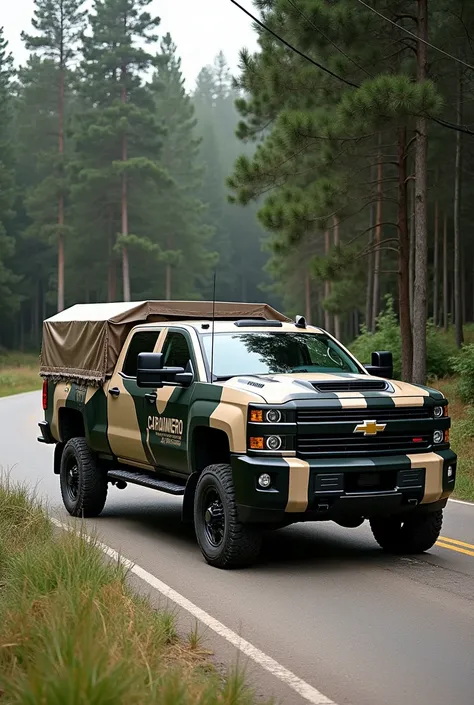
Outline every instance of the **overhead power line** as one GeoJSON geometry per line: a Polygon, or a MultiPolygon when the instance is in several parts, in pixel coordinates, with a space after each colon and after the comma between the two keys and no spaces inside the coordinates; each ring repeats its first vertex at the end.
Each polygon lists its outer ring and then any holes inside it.
{"type": "Polygon", "coordinates": [[[293,0],[286,0],[300,15],[303,19],[329,43],[340,53],[349,61],[353,64],[368,76],[373,77],[370,73],[355,60],[351,57],[342,49],[315,24],[296,4],[293,0]]]}
{"type": "Polygon", "coordinates": [[[358,2],[378,16],[407,34],[438,52],[466,67],[474,71],[474,66],[453,55],[437,46],[420,37],[415,33],[400,25],[390,18],[380,12],[363,0],[357,0],[358,2]]]}
{"type": "Polygon", "coordinates": [[[292,45],[271,29],[235,0],[229,0],[248,16],[259,26],[273,36],[280,42],[288,48],[324,72],[351,87],[358,88],[358,85],[340,76],[316,61],[292,45]]]}

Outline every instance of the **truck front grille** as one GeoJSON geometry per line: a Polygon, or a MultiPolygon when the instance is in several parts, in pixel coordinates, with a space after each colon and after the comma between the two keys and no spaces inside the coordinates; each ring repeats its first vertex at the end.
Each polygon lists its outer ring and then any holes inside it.
{"type": "Polygon", "coordinates": [[[338,423],[345,422],[351,422],[358,423],[362,422],[366,419],[376,419],[378,423],[386,423],[393,420],[415,420],[432,418],[429,408],[419,407],[411,407],[407,408],[397,407],[393,407],[388,409],[320,409],[315,408],[307,409],[299,409],[297,413],[297,419],[298,423],[309,423],[332,422],[338,423]]]}
{"type": "Polygon", "coordinates": [[[297,439],[297,453],[301,455],[321,456],[332,455],[365,455],[398,453],[403,454],[426,450],[431,447],[432,439],[431,435],[423,434],[394,434],[385,432],[377,436],[359,436],[343,434],[336,434],[317,436],[299,435],[297,439]]]}

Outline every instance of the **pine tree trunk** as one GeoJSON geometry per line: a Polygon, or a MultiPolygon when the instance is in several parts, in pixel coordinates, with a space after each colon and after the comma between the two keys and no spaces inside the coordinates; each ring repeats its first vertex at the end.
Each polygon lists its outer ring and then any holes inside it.
{"type": "Polygon", "coordinates": [[[406,128],[399,128],[398,135],[398,173],[399,177],[398,192],[398,213],[399,247],[399,309],[402,355],[402,380],[411,382],[413,363],[413,343],[410,308],[409,248],[410,248],[408,228],[407,197],[407,168],[406,145],[406,128]]]}
{"type": "Polygon", "coordinates": [[[114,241],[113,230],[113,223],[112,216],[109,211],[109,221],[110,225],[109,236],[109,255],[108,278],[108,301],[113,302],[117,300],[117,263],[113,248],[114,241]]]}
{"type": "Polygon", "coordinates": [[[166,264],[165,285],[165,296],[166,300],[171,300],[172,284],[172,268],[170,264],[166,264]]]}
{"type": "MultiPolygon", "coordinates": [[[[380,273],[381,263],[382,215],[382,188],[383,170],[382,155],[380,150],[378,155],[377,176],[377,203],[376,212],[375,235],[374,275],[374,287],[372,317],[372,330],[375,331],[376,321],[380,311],[380,273]]],[[[382,137],[380,133],[379,138],[379,144],[380,146],[382,137]]]]}
{"type": "MultiPolygon", "coordinates": [[[[417,384],[424,384],[426,380],[426,335],[427,313],[428,248],[427,227],[427,160],[428,126],[426,117],[420,116],[416,120],[415,173],[415,236],[416,240],[415,257],[415,280],[413,322],[413,333],[415,342],[413,360],[413,382],[417,384]]],[[[417,82],[423,82],[427,77],[427,53],[428,29],[427,0],[418,0],[418,35],[419,39],[417,43],[417,82]]]]}
{"type": "MultiPolygon", "coordinates": [[[[124,242],[122,249],[122,264],[123,286],[123,299],[127,302],[131,300],[129,261],[128,248],[124,242]]],[[[127,176],[124,168],[122,175],[121,209],[122,227],[122,234],[125,239],[128,235],[128,205],[127,182],[127,176]]],[[[127,100],[127,95],[125,82],[126,78],[126,65],[122,65],[121,73],[122,85],[121,100],[124,105],[127,100]]],[[[127,136],[125,132],[122,137],[122,162],[124,163],[128,160],[127,147],[127,136]]]]}
{"type": "MultiPolygon", "coordinates": [[[[324,313],[325,329],[327,332],[331,332],[331,326],[330,313],[324,307],[324,313]]],[[[325,253],[327,257],[330,250],[330,235],[328,229],[325,233],[325,253]]],[[[330,294],[330,283],[328,279],[324,283],[324,298],[327,299],[330,294]]]]}
{"type": "MultiPolygon", "coordinates": [[[[459,349],[462,345],[463,341],[463,323],[462,300],[461,249],[460,219],[461,197],[461,186],[462,132],[456,131],[455,179],[454,202],[454,309],[455,331],[456,344],[459,349]]],[[[459,123],[462,123],[462,96],[463,92],[462,71],[459,67],[457,111],[459,123]]]]}
{"type": "Polygon", "coordinates": [[[305,318],[307,323],[310,323],[311,319],[312,306],[311,303],[311,282],[310,273],[311,272],[307,271],[305,277],[305,318]]]}
{"type": "Polygon", "coordinates": [[[365,319],[365,325],[368,331],[372,331],[372,318],[373,300],[374,278],[374,256],[373,252],[374,236],[373,228],[375,224],[375,213],[374,204],[371,204],[370,208],[369,223],[370,230],[369,231],[369,239],[368,244],[369,248],[368,263],[367,285],[365,319]]]}
{"type": "Polygon", "coordinates": [[[448,248],[447,215],[445,211],[443,222],[443,326],[445,331],[448,332],[449,322],[449,303],[448,280],[448,248]]]}
{"type": "Polygon", "coordinates": [[[438,255],[439,247],[439,208],[438,199],[436,198],[434,206],[434,250],[433,273],[433,322],[436,327],[439,322],[439,314],[438,310],[439,296],[439,259],[438,255]]]}
{"type": "MultiPolygon", "coordinates": [[[[341,320],[339,314],[335,314],[334,319],[334,334],[337,340],[341,340],[341,320]]],[[[334,218],[334,243],[335,247],[339,247],[339,220],[336,215],[334,218]]]]}
{"type": "MultiPolygon", "coordinates": [[[[58,278],[57,301],[57,308],[58,312],[62,311],[65,305],[64,284],[64,195],[61,183],[59,196],[58,211],[58,278]]],[[[59,75],[59,150],[61,166],[61,180],[63,177],[64,141],[64,114],[65,82],[62,52],[62,47],[61,52],[59,75]]]]}
{"type": "Polygon", "coordinates": [[[413,182],[409,182],[413,184],[410,190],[411,193],[409,209],[409,235],[410,239],[409,270],[409,278],[410,282],[409,286],[410,290],[409,292],[410,298],[410,317],[413,326],[413,306],[414,290],[415,268],[415,243],[414,210],[414,186],[413,182]]]}

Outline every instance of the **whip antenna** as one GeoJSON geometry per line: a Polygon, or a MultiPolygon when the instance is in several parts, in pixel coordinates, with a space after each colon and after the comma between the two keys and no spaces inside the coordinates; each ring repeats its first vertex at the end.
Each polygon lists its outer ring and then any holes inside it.
{"type": "Polygon", "coordinates": [[[213,289],[212,312],[212,319],[211,342],[211,356],[210,367],[211,385],[214,381],[213,377],[214,357],[214,344],[215,322],[215,315],[216,293],[216,271],[214,271],[213,282],[213,289]]]}

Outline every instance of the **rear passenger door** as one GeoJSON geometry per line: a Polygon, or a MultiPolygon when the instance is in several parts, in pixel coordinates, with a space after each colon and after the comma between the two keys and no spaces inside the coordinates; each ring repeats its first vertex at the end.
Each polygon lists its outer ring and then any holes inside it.
{"type": "MultiPolygon", "coordinates": [[[[167,384],[156,390],[156,401],[152,412],[149,403],[149,445],[153,455],[155,466],[164,468],[184,474],[188,472],[187,452],[188,446],[188,415],[193,394],[194,384],[186,388],[176,384],[167,384]]],[[[192,368],[196,377],[197,369],[192,342],[188,331],[177,327],[169,327],[161,349],[164,357],[163,363],[165,367],[181,367],[188,371],[192,368]]]]}
{"type": "Polygon", "coordinates": [[[107,392],[108,422],[107,434],[112,453],[118,458],[144,465],[154,465],[153,458],[147,442],[147,416],[145,406],[145,395],[153,390],[139,388],[136,383],[138,354],[142,352],[155,352],[165,335],[165,329],[137,330],[120,356],[114,373],[109,383],[107,392]]]}

